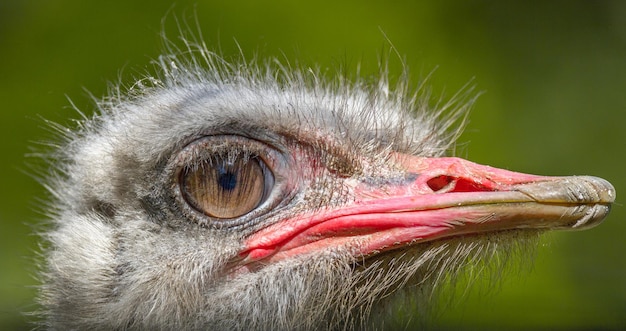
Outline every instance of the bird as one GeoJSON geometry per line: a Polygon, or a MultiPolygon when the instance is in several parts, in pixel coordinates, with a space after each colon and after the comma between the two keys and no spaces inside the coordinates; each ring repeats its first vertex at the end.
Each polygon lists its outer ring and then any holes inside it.
{"type": "Polygon", "coordinates": [[[520,173],[479,164],[451,155],[474,97],[461,93],[446,102],[433,102],[423,87],[412,88],[406,74],[392,84],[385,64],[374,78],[331,76],[321,70],[292,65],[273,59],[268,61],[229,59],[208,49],[203,43],[186,40],[181,48],[171,46],[155,61],[157,70],[127,87],[113,85],[108,96],[96,101],[95,113],[78,120],[75,129],[60,128],[62,140],[51,154],[52,165],[45,184],[50,194],[49,225],[41,232],[42,262],[38,295],[40,327],[53,330],[111,329],[122,330],[233,330],[390,329],[386,318],[393,304],[408,298],[427,310],[434,292],[457,278],[467,266],[496,263],[500,254],[536,243],[537,236],[548,230],[580,230],[595,227],[608,215],[616,190],[607,180],[591,176],[550,177],[520,173]]]}

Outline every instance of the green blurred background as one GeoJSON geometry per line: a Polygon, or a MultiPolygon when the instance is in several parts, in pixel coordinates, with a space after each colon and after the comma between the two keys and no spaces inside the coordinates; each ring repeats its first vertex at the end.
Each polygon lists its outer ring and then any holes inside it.
{"type": "MultiPolygon", "coordinates": [[[[26,157],[30,147],[51,137],[42,118],[68,125],[79,115],[69,107],[67,97],[88,114],[93,106],[86,90],[98,97],[105,95],[108,81],[131,83],[161,52],[162,18],[168,36],[177,37],[175,17],[192,21],[196,15],[208,47],[220,48],[227,57],[237,52],[236,39],[246,55],[278,56],[332,70],[342,63],[353,69],[360,61],[364,74],[375,74],[377,59],[389,49],[385,34],[405,58],[415,80],[435,70],[430,82],[435,95],[451,95],[470,81],[482,92],[472,112],[459,154],[474,161],[514,170],[547,175],[592,174],[609,179],[617,188],[618,200],[606,222],[591,231],[548,234],[543,238],[531,271],[505,280],[501,290],[485,295],[473,290],[442,312],[432,328],[462,330],[485,329],[626,329],[626,228],[622,189],[626,184],[623,172],[626,156],[626,1],[433,1],[317,1],[308,3],[292,1],[177,1],[175,5],[165,1],[0,0],[0,132],[2,144],[0,215],[0,330],[29,329],[19,312],[32,310],[34,261],[37,239],[30,228],[46,219],[40,212],[44,189],[30,175],[29,164],[39,163],[26,157]]],[[[392,75],[400,75],[399,65],[393,65],[392,75]]]]}

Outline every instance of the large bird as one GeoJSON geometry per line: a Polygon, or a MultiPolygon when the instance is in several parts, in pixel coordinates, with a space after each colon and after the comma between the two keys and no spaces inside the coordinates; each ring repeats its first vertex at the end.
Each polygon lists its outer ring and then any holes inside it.
{"type": "Polygon", "coordinates": [[[549,229],[587,229],[604,220],[616,195],[613,186],[603,179],[588,176],[548,177],[511,172],[446,156],[459,132],[454,125],[470,104],[459,100],[431,108],[428,98],[410,93],[406,79],[391,87],[384,73],[374,83],[362,79],[328,78],[314,70],[300,69],[274,62],[262,66],[243,61],[228,62],[203,47],[189,44],[189,51],[159,58],[159,76],[143,78],[125,92],[116,87],[108,98],[98,102],[99,113],[83,120],[55,155],[56,168],[47,183],[53,198],[52,226],[45,234],[45,261],[39,299],[45,329],[149,329],[280,330],[385,328],[377,317],[399,292],[408,297],[430,297],[433,288],[452,279],[463,265],[486,263],[498,253],[549,229]]]}

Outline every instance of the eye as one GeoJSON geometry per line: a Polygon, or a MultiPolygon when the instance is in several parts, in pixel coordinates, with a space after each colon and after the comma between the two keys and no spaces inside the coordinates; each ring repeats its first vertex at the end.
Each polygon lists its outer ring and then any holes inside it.
{"type": "Polygon", "coordinates": [[[273,176],[264,163],[256,156],[243,151],[231,153],[225,155],[216,154],[183,171],[182,189],[185,200],[196,209],[211,217],[222,219],[236,218],[244,215],[255,209],[266,199],[273,184],[273,176]]]}
{"type": "Polygon", "coordinates": [[[262,215],[271,211],[289,192],[285,179],[289,168],[285,154],[280,152],[275,148],[260,141],[240,136],[230,135],[221,135],[217,136],[206,136],[191,142],[176,155],[171,164],[173,192],[179,210],[189,219],[208,226],[215,227],[251,225],[262,215]]]}

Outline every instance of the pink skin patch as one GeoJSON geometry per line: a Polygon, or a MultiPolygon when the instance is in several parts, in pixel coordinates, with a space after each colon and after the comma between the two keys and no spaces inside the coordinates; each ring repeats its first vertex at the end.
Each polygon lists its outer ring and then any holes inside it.
{"type": "Polygon", "coordinates": [[[252,271],[258,263],[266,264],[305,254],[340,247],[347,248],[357,259],[417,242],[423,242],[457,235],[483,233],[492,231],[521,228],[567,228],[587,215],[596,224],[608,213],[608,207],[589,216],[574,207],[581,205],[610,204],[614,198],[613,188],[605,181],[592,177],[546,177],[513,172],[477,164],[458,158],[425,158],[397,154],[393,157],[407,173],[418,174],[413,182],[373,187],[369,184],[357,182],[352,178],[345,179],[347,185],[353,187],[354,202],[336,209],[316,211],[279,222],[261,230],[251,236],[245,243],[245,249],[239,254],[244,260],[239,264],[252,271]],[[579,201],[571,194],[572,187],[584,189],[583,196],[595,196],[592,191],[606,189],[606,197],[584,199],[579,201]]]}

